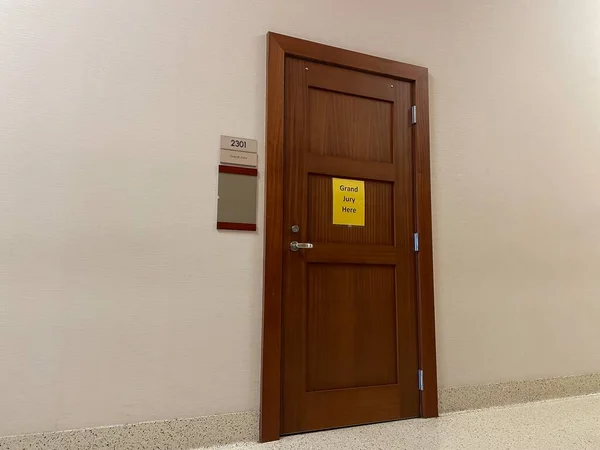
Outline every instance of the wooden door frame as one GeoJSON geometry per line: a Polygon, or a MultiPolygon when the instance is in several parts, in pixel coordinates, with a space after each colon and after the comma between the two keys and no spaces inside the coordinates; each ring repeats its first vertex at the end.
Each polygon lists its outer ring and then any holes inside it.
{"type": "Polygon", "coordinates": [[[430,174],[429,108],[428,91],[428,69],[286,36],[268,32],[267,82],[265,226],[263,332],[260,422],[260,442],[279,440],[281,415],[282,312],[283,292],[283,253],[286,249],[283,244],[284,208],[284,125],[285,99],[284,90],[286,57],[293,56],[298,58],[402,80],[413,83],[413,96],[418,112],[417,124],[413,128],[413,139],[415,176],[416,224],[420,239],[420,247],[417,256],[417,306],[419,367],[424,371],[424,389],[421,393],[421,417],[438,417],[435,330],[430,174]]]}

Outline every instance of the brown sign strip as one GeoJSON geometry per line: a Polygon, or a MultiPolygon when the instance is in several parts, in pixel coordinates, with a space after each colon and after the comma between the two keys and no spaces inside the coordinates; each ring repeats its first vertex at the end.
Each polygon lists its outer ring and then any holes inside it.
{"type": "Polygon", "coordinates": [[[257,230],[256,224],[241,223],[221,222],[217,222],[217,229],[222,230],[232,230],[253,231],[257,230]]]}
{"type": "Polygon", "coordinates": [[[258,170],[255,168],[239,167],[231,166],[219,165],[219,173],[224,173],[244,175],[253,176],[258,176],[258,170]]]}

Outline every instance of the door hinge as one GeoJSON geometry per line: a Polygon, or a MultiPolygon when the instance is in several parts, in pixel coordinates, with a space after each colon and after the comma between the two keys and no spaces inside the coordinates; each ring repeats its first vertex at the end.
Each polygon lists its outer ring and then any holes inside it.
{"type": "Polygon", "coordinates": [[[411,124],[413,125],[417,124],[417,106],[415,105],[411,107],[411,124]]]}
{"type": "Polygon", "coordinates": [[[423,371],[423,370],[418,370],[418,380],[419,390],[422,391],[424,390],[423,371]]]}
{"type": "Polygon", "coordinates": [[[415,252],[419,252],[419,233],[414,233],[414,250],[415,252]]]}

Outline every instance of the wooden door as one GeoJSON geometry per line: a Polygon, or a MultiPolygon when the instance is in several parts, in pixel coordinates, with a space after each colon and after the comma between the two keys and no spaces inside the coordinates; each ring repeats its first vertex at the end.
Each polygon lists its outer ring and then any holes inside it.
{"type": "Polygon", "coordinates": [[[408,82],[288,57],[285,66],[284,222],[282,364],[282,434],[286,434],[419,416],[418,359],[416,289],[416,259],[413,239],[415,230],[413,132],[411,123],[412,85],[408,82]],[[333,225],[333,178],[364,181],[364,226],[333,225]],[[313,244],[313,248],[291,251],[291,241],[313,244]]]}

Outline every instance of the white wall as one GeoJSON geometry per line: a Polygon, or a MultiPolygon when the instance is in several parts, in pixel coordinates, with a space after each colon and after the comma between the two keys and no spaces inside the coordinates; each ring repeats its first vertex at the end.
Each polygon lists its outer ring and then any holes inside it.
{"type": "Polygon", "coordinates": [[[460,0],[456,1],[360,0],[152,0],[56,0],[34,1],[4,0],[0,5],[0,435],[258,409],[263,234],[219,233],[214,229],[219,134],[258,138],[264,163],[265,33],[272,30],[431,68],[432,155],[439,374],[441,387],[595,372],[600,372],[600,225],[600,3],[596,0],[460,0]]]}

